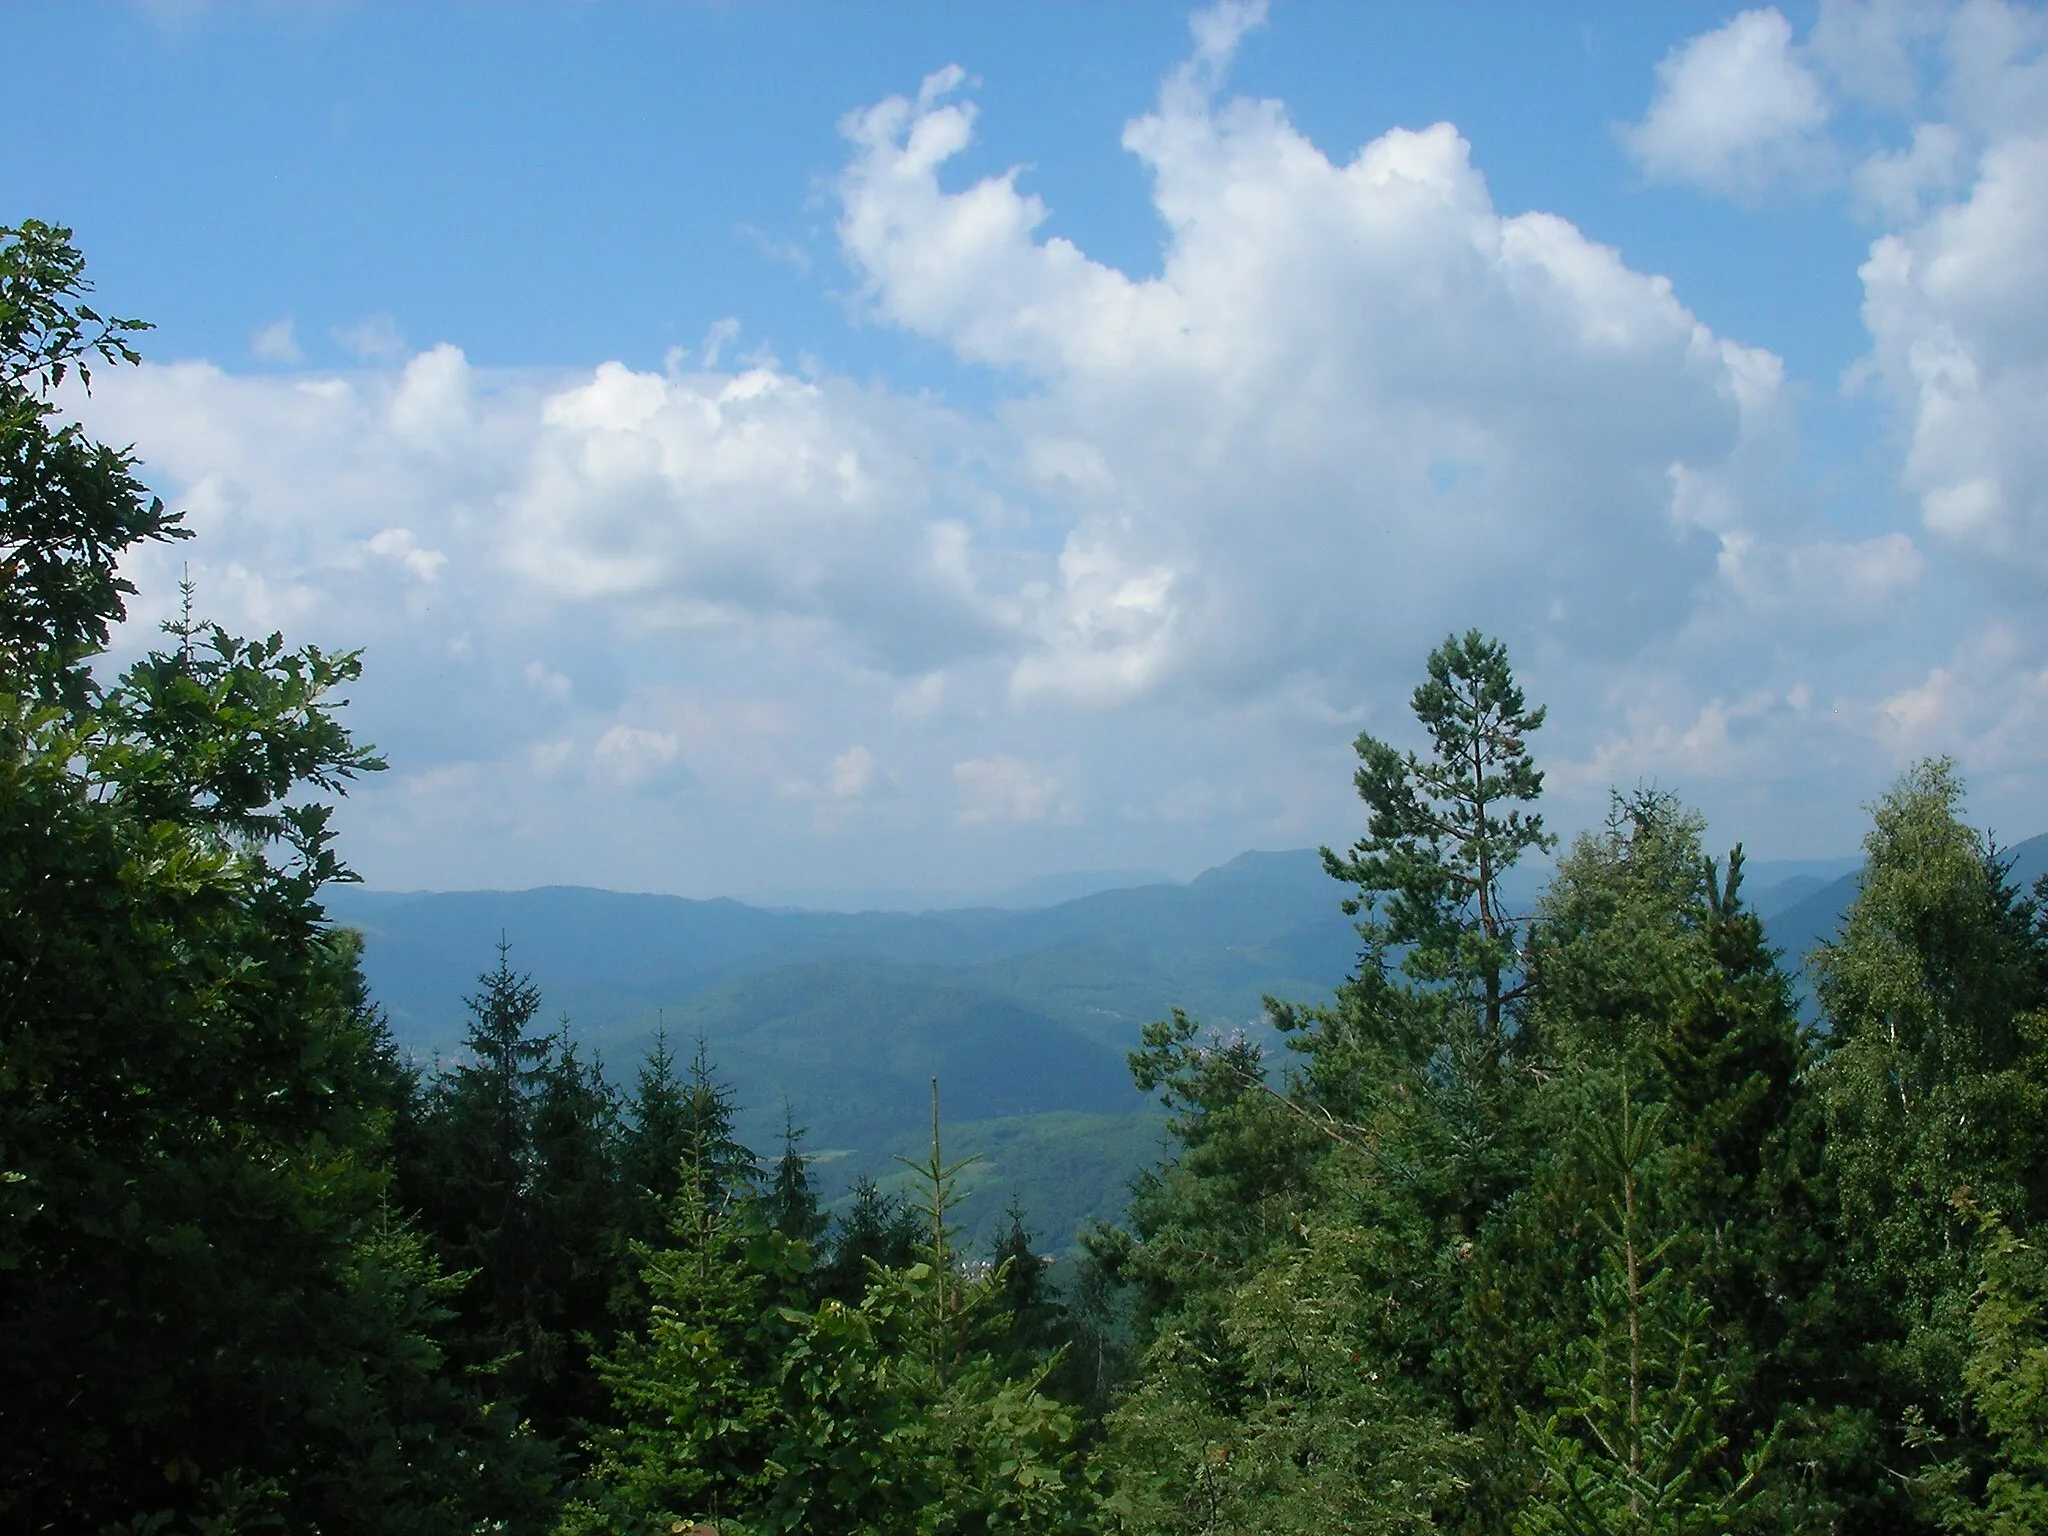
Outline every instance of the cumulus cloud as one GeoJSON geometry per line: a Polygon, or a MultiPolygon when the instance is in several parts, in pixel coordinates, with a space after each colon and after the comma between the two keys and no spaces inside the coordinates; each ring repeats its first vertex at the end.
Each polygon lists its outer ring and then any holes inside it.
{"type": "Polygon", "coordinates": [[[403,356],[406,347],[405,338],[394,316],[388,313],[379,313],[364,318],[353,325],[333,328],[331,334],[336,343],[358,360],[367,363],[389,363],[403,356]]]}
{"type": "Polygon", "coordinates": [[[1060,782],[1013,756],[1006,754],[954,763],[952,775],[959,799],[958,821],[967,826],[998,822],[1026,824],[1041,821],[1059,811],[1060,782]]]}
{"type": "Polygon", "coordinates": [[[1961,135],[1946,124],[1924,123],[1914,126],[1910,144],[1897,150],[1877,150],[1856,166],[1851,179],[1860,202],[1868,212],[1893,222],[1917,218],[1926,199],[1946,196],[1956,185],[1964,147],[1961,135]]]}
{"type": "MultiPolygon", "coordinates": [[[[1153,863],[1350,836],[1348,741],[1363,726],[1399,735],[1419,659],[1446,631],[1478,624],[1506,638],[1554,722],[1543,745],[1556,789],[1596,809],[1608,783],[1651,776],[1810,840],[1813,806],[1829,806],[1846,846],[1859,797],[1914,743],[2001,738],[2004,763],[2024,761],[2032,720],[1912,701],[1938,655],[1906,618],[1939,602],[1956,550],[1991,554],[2021,571],[2042,551],[2039,294],[2027,282],[2043,175],[2024,138],[1926,137],[1858,185],[1899,224],[1865,270],[1873,382],[1913,425],[1907,476],[1925,514],[1920,528],[1831,528],[1803,503],[1786,369],[1769,350],[1715,333],[1671,287],[1553,213],[1503,214],[1453,125],[1388,131],[1344,156],[1311,143],[1279,103],[1230,97],[1225,74],[1263,9],[1233,4],[1197,16],[1188,55],[1122,140],[1146,172],[1164,243],[1157,272],[1133,276],[1044,231],[1049,209],[1019,168],[967,181],[953,174],[977,127],[962,68],[846,115],[835,230],[869,318],[926,337],[1000,381],[986,411],[733,354],[736,322],[649,372],[614,362],[544,376],[491,373],[444,344],[341,375],[236,375],[200,362],[111,374],[82,412],[139,452],[203,537],[139,561],[138,628],[160,614],[188,557],[210,609],[229,622],[369,648],[362,721],[408,776],[363,792],[347,823],[374,880],[445,884],[568,879],[714,893],[816,867],[812,839],[830,833],[835,880],[928,875],[967,826],[990,847],[1025,828],[1050,861],[1153,863]]],[[[1672,56],[1651,121],[1727,64],[1736,42],[1814,79],[1776,12],[1754,12],[1672,56]]],[[[1820,122],[1789,87],[1718,123],[1717,176],[1790,166],[1785,146],[1820,122]]],[[[2006,651],[1956,650],[1939,689],[1983,699],[2041,674],[2032,630],[2011,619],[2006,651]]]]}
{"type": "Polygon", "coordinates": [[[1624,140],[1649,180],[1697,185],[1718,192],[1754,198],[1779,178],[1807,179],[1827,169],[1831,157],[1824,132],[1831,110],[1821,83],[1793,46],[1791,25],[1777,9],[1745,10],[1723,26],[1694,38],[1657,65],[1657,92],[1643,120],[1624,130],[1624,140]]]}
{"type": "Polygon", "coordinates": [[[250,354],[259,360],[289,366],[303,362],[303,353],[296,340],[293,319],[286,317],[254,331],[250,341],[250,354]]]}
{"type": "Polygon", "coordinates": [[[1864,315],[1873,341],[1872,368],[1911,427],[1904,479],[1919,498],[1929,532],[2002,563],[2048,578],[2048,282],[2043,281],[2043,251],[2048,251],[2048,136],[2007,139],[1985,149],[1975,182],[1961,201],[1942,205],[1903,231],[1879,238],[1861,271],[1865,292],[1864,315]]]}
{"type": "Polygon", "coordinates": [[[1308,672],[1339,693],[1483,605],[1501,628],[1623,650],[1681,623],[1695,588],[1712,579],[1717,540],[1673,515],[1672,466],[1715,467],[1779,412],[1776,360],[1713,336],[1670,291],[1554,215],[1501,216],[1453,127],[1393,131],[1336,163],[1299,133],[1276,102],[1213,102],[1178,73],[1124,141],[1148,168],[1168,238],[1160,276],[1137,280],[1037,231],[1047,211],[1013,171],[948,191],[942,169],[970,143],[976,114],[952,69],[843,123],[855,154],[841,182],[841,235],[876,314],[1043,386],[1006,410],[1018,473],[1073,518],[1046,603],[1025,616],[1033,642],[1011,674],[1014,695],[1112,705],[1166,690],[1238,695],[1308,672]]]}

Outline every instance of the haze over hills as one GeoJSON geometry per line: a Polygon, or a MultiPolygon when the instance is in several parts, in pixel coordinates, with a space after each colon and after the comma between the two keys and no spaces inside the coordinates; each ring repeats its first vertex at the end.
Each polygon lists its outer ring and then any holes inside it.
{"type": "MultiPolygon", "coordinates": [[[[546,1008],[626,1083],[660,1027],[685,1057],[699,1038],[740,1101],[743,1134],[764,1154],[778,1148],[785,1106],[808,1131],[828,1188],[839,1190],[858,1172],[883,1177],[924,1132],[929,1077],[940,1077],[952,1145],[986,1155],[969,1180],[968,1225],[987,1231],[1013,1192],[1054,1245],[1068,1241],[1081,1219],[1116,1214],[1130,1172],[1159,1152],[1159,1114],[1132,1089],[1124,1059],[1145,1023],[1179,1006],[1218,1028],[1260,1028],[1263,996],[1324,1001],[1355,965],[1359,941],[1314,850],[1247,853],[1190,881],[1122,885],[1039,907],[846,912],[794,910],[567,887],[511,892],[381,893],[340,886],[327,894],[332,917],[365,933],[365,972],[400,1041],[425,1059],[459,1050],[468,995],[503,933],[514,963],[542,986],[546,1008]]],[[[1751,863],[1744,889],[1778,947],[1795,962],[1831,933],[1857,890],[1857,859],[1751,863]]],[[[2048,869],[2048,835],[2013,848],[2014,877],[2029,885],[2048,869]]],[[[1531,901],[1548,871],[1529,870],[1508,894],[1518,905],[1531,901]]]]}
{"type": "Polygon", "coordinates": [[[883,1176],[922,1133],[930,1076],[941,1077],[950,1136],[962,1151],[987,1150],[965,1217],[970,1226],[992,1224],[1012,1192],[1021,1193],[1039,1229],[1065,1243],[1082,1217],[1115,1213],[1130,1171],[1157,1152],[1157,1117],[1131,1086],[1124,1059],[1144,1023],[1178,1005],[1222,1027],[1258,1027],[1263,996],[1325,997],[1356,961],[1357,938],[1314,851],[1246,854],[1189,882],[1124,886],[1033,909],[970,908],[916,913],[777,911],[742,904],[558,887],[530,891],[392,894],[340,888],[330,894],[334,918],[364,931],[366,973],[401,1042],[425,1058],[457,1050],[464,1030],[464,1000],[504,934],[514,963],[542,987],[549,1015],[566,1014],[575,1038],[601,1053],[615,1079],[627,1081],[661,1026],[684,1055],[698,1036],[740,1100],[743,1133],[764,1152],[777,1146],[785,1104],[806,1127],[830,1185],[864,1172],[883,1176]],[[1022,1116],[1063,1116],[1026,1132],[1022,1116]]]}

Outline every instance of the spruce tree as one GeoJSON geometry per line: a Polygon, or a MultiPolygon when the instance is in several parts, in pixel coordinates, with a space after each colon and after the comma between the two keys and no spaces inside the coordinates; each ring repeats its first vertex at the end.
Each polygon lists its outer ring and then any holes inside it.
{"type": "Polygon", "coordinates": [[[793,1109],[785,1104],[784,1150],[776,1165],[774,1176],[763,1202],[768,1225],[788,1239],[801,1243],[814,1252],[829,1223],[810,1179],[808,1161],[801,1149],[806,1131],[795,1124],[793,1109]]]}
{"type": "Polygon", "coordinates": [[[665,1229],[668,1209],[679,1187],[682,1163],[690,1148],[685,1084],[678,1074],[664,1028],[656,1031],[654,1040],[637,1073],[634,1091],[627,1106],[620,1153],[620,1174],[632,1205],[635,1235],[652,1241],[665,1229]]]}
{"type": "Polygon", "coordinates": [[[921,1232],[915,1214],[879,1187],[869,1176],[857,1176],[845,1209],[833,1219],[828,1261],[819,1269],[816,1282],[820,1296],[856,1305],[866,1290],[874,1266],[897,1270],[911,1265],[921,1232]]]}
{"type": "Polygon", "coordinates": [[[762,1226],[759,1212],[747,1205],[711,1206],[686,1160],[685,1174],[669,1204],[663,1242],[633,1245],[644,1305],[599,1367],[611,1398],[610,1422],[590,1440],[591,1472],[562,1524],[565,1532],[671,1531],[703,1524],[734,1533],[766,1528],[757,1522],[780,1472],[774,1459],[786,1425],[779,1384],[802,1305],[808,1258],[801,1246],[762,1226]]]}
{"type": "Polygon", "coordinates": [[[469,998],[465,1057],[428,1089],[421,1115],[421,1155],[403,1181],[450,1268],[473,1275],[461,1303],[460,1360],[483,1373],[556,1445],[573,1446],[578,1421],[603,1405],[587,1340],[607,1338],[610,1297],[623,1278],[625,1199],[617,1174],[616,1099],[596,1066],[583,1064],[565,1032],[536,1028],[542,995],[530,977],[511,968],[509,944],[500,939],[496,964],[469,998]]]}
{"type": "Polygon", "coordinates": [[[684,1165],[698,1182],[699,1196],[711,1209],[722,1211],[753,1195],[760,1176],[757,1158],[736,1136],[737,1113],[732,1089],[719,1078],[709,1058],[707,1041],[700,1035],[683,1088],[681,1134],[684,1165]]]}
{"type": "Polygon", "coordinates": [[[1065,1333],[1066,1313],[1048,1277],[1050,1261],[1033,1250],[1031,1234],[1025,1228],[1023,1206],[1014,1196],[1006,1210],[1010,1229],[991,1246],[990,1261],[997,1309],[1008,1321],[999,1347],[1016,1372],[1040,1365],[1050,1358],[1065,1333]]]}
{"type": "Polygon", "coordinates": [[[1686,1273],[1687,1208],[1664,1187],[1681,1153],[1666,1137],[1669,1115],[1664,1105],[1639,1106],[1625,1071],[1588,1080],[1580,1143],[1591,1142],[1590,1181],[1601,1197],[1593,1212],[1600,1264],[1583,1286],[1583,1321],[1545,1363],[1549,1411],[1521,1409],[1520,1419],[1542,1472],[1540,1488],[1518,1513],[1515,1529],[1533,1536],[1721,1536],[1756,1497],[1776,1440],[1776,1428],[1737,1447],[1728,1432],[1735,1396],[1709,1303],[1686,1273]]]}

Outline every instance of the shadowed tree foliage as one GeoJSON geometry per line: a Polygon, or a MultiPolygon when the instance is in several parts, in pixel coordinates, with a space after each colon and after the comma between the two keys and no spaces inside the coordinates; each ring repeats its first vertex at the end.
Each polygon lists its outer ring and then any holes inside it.
{"type": "Polygon", "coordinates": [[[427,1087],[419,1114],[418,1158],[405,1172],[404,1187],[450,1269],[472,1276],[460,1300],[459,1358],[470,1370],[486,1373],[542,1434],[559,1444],[573,1444],[581,1420],[604,1411],[606,1399],[590,1355],[592,1341],[608,1338],[610,1301],[624,1274],[628,1201],[617,1171],[616,1098],[595,1066],[584,1063],[564,1032],[536,1029],[542,994],[529,977],[511,968],[509,944],[499,942],[497,962],[466,1001],[470,1016],[463,1059],[427,1087]]]}
{"type": "Polygon", "coordinates": [[[347,874],[332,849],[323,795],[382,765],[333,714],[336,690],[358,677],[358,659],[180,622],[172,648],[147,655],[103,687],[87,669],[133,590],[118,572],[123,552],[181,531],[133,475],[134,460],[58,420],[49,393],[70,370],[130,360],[135,322],[102,319],[83,303],[83,264],[64,229],[30,223],[0,230],[0,823],[0,1330],[0,1525],[22,1530],[468,1531],[485,1522],[530,1531],[544,1523],[548,1464],[446,1364],[438,1340],[454,1288],[387,1202],[387,1137],[410,1083],[362,989],[353,937],[328,930],[316,893],[347,874]]]}

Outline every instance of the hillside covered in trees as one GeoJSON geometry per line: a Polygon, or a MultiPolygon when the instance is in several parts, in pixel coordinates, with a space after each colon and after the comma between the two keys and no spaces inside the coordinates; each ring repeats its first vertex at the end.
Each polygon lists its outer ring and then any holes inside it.
{"type": "MultiPolygon", "coordinates": [[[[777,1144],[746,1145],[729,1084],[692,1044],[661,1037],[617,1088],[559,1027],[508,948],[469,985],[462,1036],[438,1063],[402,1050],[364,982],[360,937],[324,904],[346,872],[329,831],[330,800],[381,763],[336,713],[360,658],[233,636],[186,613],[155,650],[113,676],[103,654],[124,609],[123,551],[184,535],[127,455],[66,424],[53,395],[68,377],[131,361],[138,324],[95,312],[68,231],[27,222],[0,232],[0,816],[0,1517],[9,1529],[111,1532],[1328,1532],[2023,1532],[2048,1528],[2048,1271],[2035,1244],[2048,1210],[2048,900],[1970,820],[1957,767],[1920,762],[1874,805],[1852,902],[1811,954],[1812,1019],[1798,1000],[1804,958],[1772,946],[1735,849],[1717,857],[1683,802],[1656,789],[1617,793],[1606,826],[1556,848],[1531,745],[1542,725],[1497,642],[1475,631],[1438,645],[1411,700],[1424,751],[1358,738],[1365,836],[1321,858],[1351,930],[1349,970],[1325,1003],[1266,999],[1264,1033],[1168,1009],[1127,1056],[1133,1091],[1163,1100],[1171,1137],[1056,1289],[1022,1217],[980,1242],[958,1232],[963,1167],[933,1086],[926,1135],[892,1192],[866,1182],[828,1215],[794,1115],[777,1144]],[[1513,872],[1550,853],[1555,866],[1525,901],[1513,872]]],[[[1219,962],[1182,995],[1199,1008],[1238,973],[1219,962]]]]}

